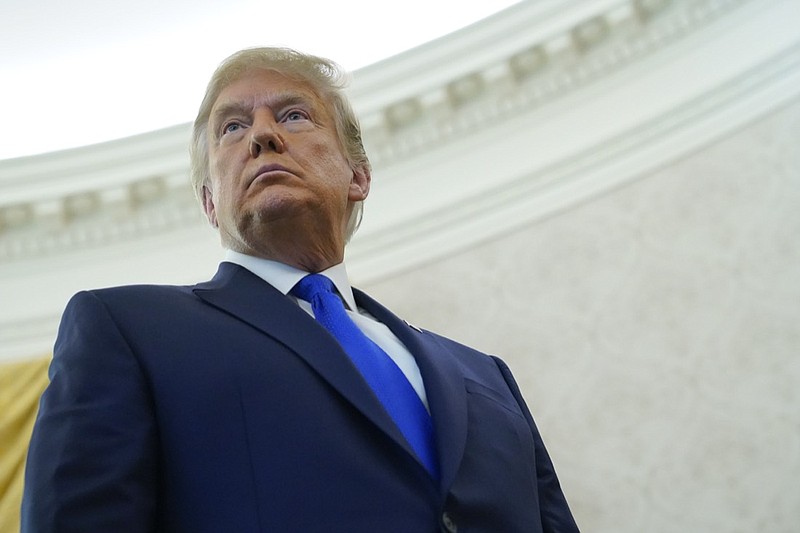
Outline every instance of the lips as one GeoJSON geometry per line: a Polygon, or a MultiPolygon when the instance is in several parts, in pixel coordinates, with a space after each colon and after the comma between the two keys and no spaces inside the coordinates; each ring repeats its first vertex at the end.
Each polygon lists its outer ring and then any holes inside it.
{"type": "Polygon", "coordinates": [[[281,165],[277,164],[268,164],[260,167],[253,175],[251,182],[251,184],[259,179],[263,179],[267,178],[269,174],[280,173],[291,173],[291,171],[285,167],[281,165]]]}

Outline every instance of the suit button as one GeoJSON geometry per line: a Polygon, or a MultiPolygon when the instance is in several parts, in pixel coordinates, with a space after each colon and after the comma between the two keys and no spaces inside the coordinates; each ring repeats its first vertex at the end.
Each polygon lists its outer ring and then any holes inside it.
{"type": "Polygon", "coordinates": [[[448,533],[456,533],[458,528],[455,522],[450,515],[446,511],[442,515],[442,523],[444,530],[448,533]]]}

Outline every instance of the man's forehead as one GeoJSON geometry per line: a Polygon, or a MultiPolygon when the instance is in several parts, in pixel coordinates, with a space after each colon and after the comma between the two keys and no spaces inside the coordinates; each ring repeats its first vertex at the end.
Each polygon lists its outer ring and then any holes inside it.
{"type": "Polygon", "coordinates": [[[222,108],[228,108],[232,106],[254,108],[261,106],[287,105],[304,103],[315,107],[320,106],[324,107],[322,100],[308,81],[291,78],[275,70],[254,69],[245,72],[229,82],[221,90],[212,107],[213,115],[222,108]]]}

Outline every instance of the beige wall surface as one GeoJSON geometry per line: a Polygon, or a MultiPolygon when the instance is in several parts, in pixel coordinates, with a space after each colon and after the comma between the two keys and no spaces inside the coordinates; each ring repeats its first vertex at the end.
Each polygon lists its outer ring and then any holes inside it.
{"type": "Polygon", "coordinates": [[[795,532],[800,522],[800,218],[800,100],[691,155],[630,184],[490,242],[364,287],[409,321],[500,356],[510,364],[540,426],[579,524],[586,532],[795,532]]]}

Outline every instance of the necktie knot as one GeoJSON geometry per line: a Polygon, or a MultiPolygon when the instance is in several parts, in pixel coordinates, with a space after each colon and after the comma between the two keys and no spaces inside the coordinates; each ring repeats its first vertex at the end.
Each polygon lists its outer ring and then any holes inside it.
{"type": "Polygon", "coordinates": [[[304,277],[295,285],[291,291],[292,294],[306,301],[311,302],[317,296],[324,294],[335,294],[333,282],[325,276],[320,274],[309,274],[304,277]]]}

